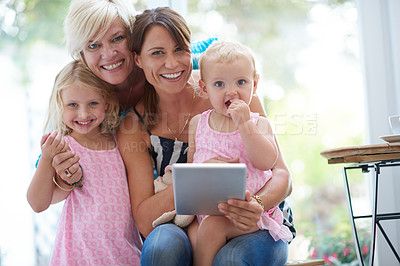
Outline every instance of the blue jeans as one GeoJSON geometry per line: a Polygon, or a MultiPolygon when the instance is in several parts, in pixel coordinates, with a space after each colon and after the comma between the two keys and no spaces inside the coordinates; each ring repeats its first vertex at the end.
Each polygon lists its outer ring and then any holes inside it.
{"type": "Polygon", "coordinates": [[[173,224],[164,224],[156,227],[148,236],[145,240],[142,250],[141,261],[141,266],[156,266],[161,265],[165,266],[174,265],[192,265],[192,248],[188,237],[185,231],[179,227],[173,224]]]}
{"type": "Polygon", "coordinates": [[[250,234],[239,236],[230,240],[217,254],[212,265],[217,266],[228,265],[232,266],[237,265],[255,265],[282,266],[287,262],[288,254],[288,243],[284,243],[282,240],[276,241],[271,237],[268,231],[264,230],[260,230],[250,234]]]}
{"type": "MultiPolygon", "coordinates": [[[[253,233],[237,237],[229,241],[218,253],[214,261],[213,265],[256,265],[281,266],[286,263],[288,255],[288,244],[279,240],[276,243],[267,231],[260,230],[253,233]]],[[[184,230],[173,224],[165,224],[157,227],[151,232],[144,242],[142,251],[141,266],[156,265],[172,265],[181,266],[192,265],[192,249],[188,238],[184,230]]]]}

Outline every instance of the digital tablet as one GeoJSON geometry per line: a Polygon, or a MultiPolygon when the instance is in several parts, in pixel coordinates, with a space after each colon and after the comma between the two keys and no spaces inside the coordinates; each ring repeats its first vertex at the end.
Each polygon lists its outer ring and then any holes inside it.
{"type": "Polygon", "coordinates": [[[225,202],[230,198],[245,199],[245,190],[247,170],[245,164],[241,163],[177,163],[172,165],[173,183],[174,188],[175,208],[177,214],[192,215],[190,214],[213,215],[224,215],[218,211],[218,203],[225,202]]]}

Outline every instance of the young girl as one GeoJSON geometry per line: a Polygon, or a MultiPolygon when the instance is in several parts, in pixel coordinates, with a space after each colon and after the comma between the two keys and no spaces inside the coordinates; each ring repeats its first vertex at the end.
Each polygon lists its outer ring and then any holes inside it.
{"type": "MultiPolygon", "coordinates": [[[[189,129],[189,141],[188,162],[201,163],[217,156],[229,159],[239,158],[239,162],[246,164],[248,172],[246,188],[260,205],[261,216],[256,226],[248,228],[239,223],[234,223],[225,216],[198,216],[198,221],[191,225],[189,233],[194,250],[195,265],[212,265],[214,258],[219,250],[232,238],[260,230],[268,230],[274,240],[287,242],[292,239],[292,235],[288,227],[284,226],[282,214],[278,206],[264,211],[263,201],[257,194],[264,186],[272,176],[271,169],[278,158],[278,154],[273,135],[267,119],[255,113],[250,112],[249,105],[253,94],[257,88],[258,80],[253,56],[248,48],[237,43],[218,41],[211,45],[203,54],[200,59],[201,79],[199,83],[202,92],[206,93],[214,109],[206,111],[192,119],[189,129]]],[[[275,265],[272,261],[270,265],[275,265]]]]}
{"type": "Polygon", "coordinates": [[[131,208],[125,168],[113,134],[118,124],[118,103],[112,87],[98,78],[80,61],[73,61],[63,68],[56,78],[49,104],[49,112],[45,128],[55,130],[43,136],[41,142],[42,155],[39,160],[36,171],[27,192],[27,198],[34,211],[39,212],[46,210],[50,204],[56,203],[66,199],[60,218],[50,264],[55,265],[139,265],[142,242],[131,213],[131,208]],[[65,169],[66,179],[57,175],[52,165],[53,157],[61,151],[66,151],[68,146],[80,159],[80,165],[83,175],[77,178],[70,173],[70,169],[65,169]]]}

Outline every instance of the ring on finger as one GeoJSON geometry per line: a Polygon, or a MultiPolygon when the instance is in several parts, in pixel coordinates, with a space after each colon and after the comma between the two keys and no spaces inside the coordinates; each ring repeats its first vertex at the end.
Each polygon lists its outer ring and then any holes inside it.
{"type": "Polygon", "coordinates": [[[72,175],[68,168],[67,167],[64,171],[65,174],[68,178],[72,176],[72,175]]]}

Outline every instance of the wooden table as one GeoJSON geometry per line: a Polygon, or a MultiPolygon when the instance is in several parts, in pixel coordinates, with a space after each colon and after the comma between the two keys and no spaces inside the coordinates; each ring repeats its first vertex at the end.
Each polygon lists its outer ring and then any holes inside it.
{"type": "Polygon", "coordinates": [[[380,144],[368,145],[337,148],[323,151],[321,154],[324,157],[328,159],[328,164],[347,163],[353,163],[372,162],[388,160],[395,160],[400,159],[400,143],[390,143],[385,144],[380,144]]]}
{"type": "Polygon", "coordinates": [[[328,164],[348,163],[352,163],[352,165],[344,167],[343,174],[347,195],[347,199],[356,251],[360,265],[364,265],[355,223],[355,219],[364,218],[372,218],[372,221],[370,257],[369,265],[373,265],[374,259],[377,225],[381,232],[390,247],[400,265],[400,257],[380,223],[381,220],[389,220],[400,219],[400,213],[377,213],[378,189],[378,183],[381,167],[389,167],[400,166],[400,143],[387,143],[385,144],[381,144],[357,146],[337,148],[323,151],[321,155],[328,159],[328,164]],[[369,169],[373,168],[375,170],[374,181],[375,186],[372,192],[372,198],[373,207],[371,215],[358,216],[354,216],[353,211],[347,173],[347,169],[357,169],[357,168],[362,170],[364,172],[369,172],[369,169]]]}

